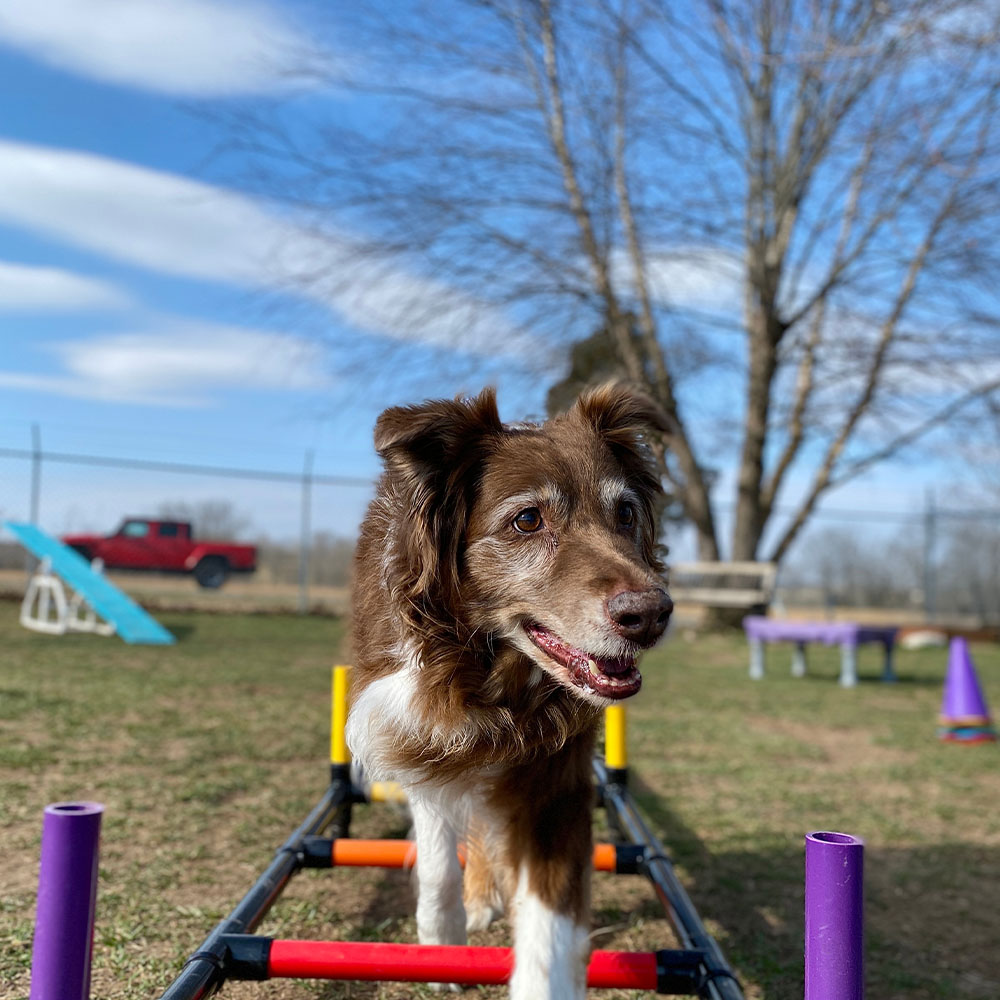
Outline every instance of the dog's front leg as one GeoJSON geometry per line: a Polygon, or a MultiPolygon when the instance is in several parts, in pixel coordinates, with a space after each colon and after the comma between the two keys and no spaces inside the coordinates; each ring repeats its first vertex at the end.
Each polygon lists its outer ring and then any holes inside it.
{"type": "Polygon", "coordinates": [[[515,967],[510,982],[510,1000],[584,1000],[586,993],[586,968],[590,950],[587,926],[576,913],[563,912],[534,887],[531,868],[522,867],[515,905],[515,967]]]}
{"type": "Polygon", "coordinates": [[[584,1000],[586,993],[586,968],[590,950],[589,933],[591,847],[590,814],[591,793],[589,786],[551,801],[534,815],[531,828],[515,830],[515,836],[527,834],[527,842],[512,846],[518,867],[518,882],[514,903],[515,968],[510,983],[510,1000],[584,1000]]]}
{"type": "MultiPolygon", "coordinates": [[[[457,837],[454,827],[433,798],[428,797],[425,790],[410,788],[407,792],[414,823],[417,853],[416,870],[417,892],[417,925],[419,941],[423,944],[441,944],[462,945],[466,944],[466,920],[462,897],[462,873],[457,852],[457,837]]],[[[442,984],[431,984],[440,990],[442,984]]],[[[460,987],[452,986],[455,991],[460,991],[460,987]]]]}

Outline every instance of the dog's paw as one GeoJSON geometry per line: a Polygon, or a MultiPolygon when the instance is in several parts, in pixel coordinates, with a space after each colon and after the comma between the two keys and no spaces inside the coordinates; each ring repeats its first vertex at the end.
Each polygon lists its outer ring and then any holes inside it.
{"type": "Polygon", "coordinates": [[[461,985],[453,983],[441,983],[435,982],[428,984],[432,992],[437,993],[443,993],[447,992],[454,993],[462,993],[464,988],[461,985]]]}
{"type": "Polygon", "coordinates": [[[497,919],[503,915],[503,908],[487,902],[471,904],[466,902],[466,926],[467,932],[484,931],[497,919]]]}

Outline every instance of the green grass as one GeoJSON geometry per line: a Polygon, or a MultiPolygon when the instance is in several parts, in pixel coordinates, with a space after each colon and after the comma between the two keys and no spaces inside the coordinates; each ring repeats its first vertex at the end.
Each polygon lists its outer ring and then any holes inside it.
{"type": "MultiPolygon", "coordinates": [[[[659,828],[690,884],[698,907],[745,978],[767,998],[801,997],[803,834],[818,829],[846,831],[865,838],[869,993],[877,998],[994,997],[1000,994],[1000,964],[995,957],[1000,921],[986,901],[1000,891],[1000,766],[997,745],[951,746],[936,740],[936,723],[947,656],[943,650],[897,653],[900,683],[885,686],[879,680],[881,653],[865,648],[861,658],[862,684],[849,691],[837,686],[838,651],[810,649],[810,675],[802,680],[789,677],[787,650],[771,646],[767,679],[755,683],[746,678],[746,646],[739,638],[712,636],[670,644],[646,659],[646,687],[630,716],[640,802],[659,828]]],[[[1000,655],[995,647],[973,647],[979,674],[991,704],[1000,704],[1000,655]]]]}
{"type": "MultiPolygon", "coordinates": [[[[1000,887],[1000,759],[997,746],[959,747],[939,744],[934,733],[946,657],[943,650],[896,654],[900,684],[882,685],[874,649],[861,655],[862,683],[852,691],[838,688],[836,652],[810,649],[810,677],[789,678],[783,650],[770,648],[768,677],[756,684],[746,677],[746,644],[737,636],[677,637],[645,659],[645,688],[629,712],[633,785],[642,806],[668,847],[703,917],[740,973],[750,998],[801,998],[803,834],[812,828],[848,831],[866,839],[869,996],[883,998],[992,998],[1000,994],[998,891],[1000,887]]],[[[329,667],[342,654],[343,626],[335,621],[311,618],[162,615],[180,640],[174,648],[135,647],[91,636],[45,637],[20,629],[13,604],[0,604],[0,818],[4,876],[0,881],[0,982],[11,997],[27,997],[41,812],[46,802],[92,798],[105,803],[93,994],[105,998],[157,997],[212,926],[232,907],[321,792],[326,773],[329,667]]],[[[293,936],[413,941],[412,896],[404,872],[307,872],[295,879],[267,922],[265,932],[293,936]]],[[[642,879],[595,879],[596,946],[616,948],[671,946],[656,904],[642,879]]],[[[223,995],[238,998],[398,998],[431,995],[422,987],[271,983],[227,985],[223,995]]],[[[358,810],[357,833],[390,836],[405,833],[405,819],[385,807],[358,810]]],[[[1000,706],[1000,654],[986,646],[972,649],[990,704],[1000,706]]],[[[482,943],[501,943],[503,928],[482,943]]]]}
{"type": "Polygon", "coordinates": [[[0,979],[26,995],[41,813],[45,803],[66,799],[95,799],[105,803],[98,926],[95,946],[94,995],[127,997],[152,996],[171,981],[185,955],[253,882],[255,869],[267,863],[274,848],[312,804],[322,784],[327,745],[329,670],[344,630],[339,623],[318,619],[163,616],[163,623],[180,637],[175,648],[130,647],[117,640],[81,635],[55,638],[28,633],[17,625],[14,605],[0,604],[0,646],[3,666],[0,684],[0,836],[13,856],[14,880],[6,879],[0,921],[0,979]]]}

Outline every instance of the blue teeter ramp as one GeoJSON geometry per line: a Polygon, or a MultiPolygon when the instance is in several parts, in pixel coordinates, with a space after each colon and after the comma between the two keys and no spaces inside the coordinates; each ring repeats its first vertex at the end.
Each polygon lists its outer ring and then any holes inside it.
{"type": "Polygon", "coordinates": [[[127,643],[150,644],[173,644],[175,637],[118,588],[101,575],[94,572],[85,558],[56,539],[31,524],[6,522],[5,527],[36,557],[49,560],[53,572],[85,599],[101,617],[114,626],[117,634],[127,643]]]}

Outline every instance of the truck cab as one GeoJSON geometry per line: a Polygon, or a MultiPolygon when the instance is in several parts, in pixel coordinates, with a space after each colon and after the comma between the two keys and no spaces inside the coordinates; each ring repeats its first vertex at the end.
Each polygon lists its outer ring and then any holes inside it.
{"type": "Polygon", "coordinates": [[[202,587],[215,588],[221,586],[232,572],[253,572],[256,566],[256,549],[253,545],[195,540],[190,522],[134,517],[124,520],[115,532],[108,536],[88,535],[65,536],[62,541],[89,560],[100,558],[107,568],[164,572],[191,573],[202,587]]]}
{"type": "Polygon", "coordinates": [[[190,550],[192,536],[190,523],[177,521],[159,521],[137,518],[126,518],[113,534],[102,540],[100,556],[108,567],[145,569],[154,568],[165,571],[184,571],[186,558],[190,550]]]}

